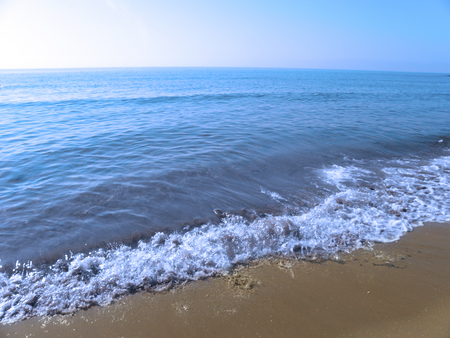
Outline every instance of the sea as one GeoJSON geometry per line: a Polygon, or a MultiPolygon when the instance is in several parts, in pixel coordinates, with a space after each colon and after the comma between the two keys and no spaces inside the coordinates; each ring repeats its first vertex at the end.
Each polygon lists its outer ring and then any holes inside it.
{"type": "Polygon", "coordinates": [[[427,221],[450,222],[450,78],[448,74],[327,70],[223,68],[130,68],[124,69],[0,70],[0,323],[10,323],[31,317],[70,313],[96,305],[107,305],[118,297],[143,290],[152,291],[164,290],[174,285],[227,273],[237,265],[264,257],[285,256],[306,259],[333,255],[371,246],[374,242],[392,242],[427,221]]]}

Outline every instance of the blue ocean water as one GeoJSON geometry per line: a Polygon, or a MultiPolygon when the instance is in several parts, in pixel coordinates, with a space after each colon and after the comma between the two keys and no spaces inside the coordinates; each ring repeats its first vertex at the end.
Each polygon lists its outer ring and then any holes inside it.
{"type": "Polygon", "coordinates": [[[138,289],[156,288],[183,280],[196,279],[225,271],[234,264],[266,255],[279,254],[307,255],[355,249],[371,241],[392,241],[426,220],[450,220],[450,153],[450,78],[443,74],[277,69],[154,69],[126,69],[0,71],[0,264],[3,270],[0,276],[0,321],[13,321],[31,316],[70,312],[89,305],[107,303],[116,296],[138,289]]]}

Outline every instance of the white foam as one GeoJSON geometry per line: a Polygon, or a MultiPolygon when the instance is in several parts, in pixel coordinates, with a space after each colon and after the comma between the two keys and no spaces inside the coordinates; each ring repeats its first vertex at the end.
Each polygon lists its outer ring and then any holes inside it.
{"type": "Polygon", "coordinates": [[[364,169],[353,166],[343,167],[338,165],[334,165],[330,168],[324,169],[323,172],[325,175],[325,181],[331,184],[335,185],[341,190],[345,189],[344,183],[347,181],[351,181],[355,182],[359,178],[370,173],[370,172],[364,169]]]}
{"type": "Polygon", "coordinates": [[[278,193],[267,190],[266,190],[261,187],[261,193],[265,194],[272,198],[273,199],[278,202],[283,201],[287,201],[287,199],[278,194],[278,193]]]}
{"type": "Polygon", "coordinates": [[[0,318],[3,323],[11,322],[38,315],[49,315],[72,312],[96,304],[108,304],[116,297],[141,289],[158,290],[174,283],[200,279],[227,271],[235,264],[268,255],[305,255],[317,253],[332,253],[342,250],[351,250],[363,246],[369,241],[387,242],[397,240],[406,232],[425,221],[450,221],[450,157],[441,157],[423,166],[412,167],[418,162],[410,161],[411,167],[388,167],[383,169],[385,177],[380,177],[376,187],[348,187],[343,183],[372,174],[369,170],[355,167],[333,167],[324,170],[326,180],[339,186],[340,192],[330,196],[314,208],[305,213],[292,216],[269,216],[249,223],[239,216],[228,216],[219,224],[208,224],[184,233],[156,234],[149,243],[141,242],[135,250],[125,246],[107,250],[99,250],[86,255],[78,254],[59,261],[46,271],[35,269],[29,264],[25,273],[17,272],[11,276],[0,274],[0,318]]]}

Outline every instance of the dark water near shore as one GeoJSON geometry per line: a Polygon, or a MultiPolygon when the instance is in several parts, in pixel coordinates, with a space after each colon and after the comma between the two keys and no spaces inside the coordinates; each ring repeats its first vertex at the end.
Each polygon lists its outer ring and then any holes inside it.
{"type": "MultiPolygon", "coordinates": [[[[75,261],[82,261],[75,279],[86,284],[103,270],[109,279],[120,265],[141,267],[124,282],[141,289],[144,278],[152,278],[151,287],[167,281],[167,271],[179,276],[168,280],[196,279],[226,268],[230,264],[261,255],[314,247],[332,251],[343,241],[350,247],[372,240],[392,241],[424,220],[445,220],[449,218],[449,195],[450,77],[440,74],[345,71],[240,69],[113,69],[105,70],[0,71],[0,264],[5,268],[18,261],[31,267],[43,262],[52,263],[69,253],[88,252],[114,242],[130,244],[146,238],[131,255],[126,248],[109,249],[107,257],[97,252],[64,260],[70,266],[61,273],[69,273],[75,261]],[[167,257],[173,253],[170,269],[155,268],[149,257],[167,257]],[[225,250],[223,255],[209,263],[201,260],[212,251],[225,250]],[[245,239],[253,225],[255,233],[265,233],[268,237],[245,239]],[[188,267],[180,265],[186,257],[192,261],[188,267]],[[189,248],[179,249],[191,240],[189,248]],[[228,242],[239,243],[230,248],[228,242]]],[[[3,310],[0,319],[26,318],[30,314],[48,314],[74,310],[78,305],[62,305],[62,310],[50,310],[37,300],[26,303],[35,281],[23,281],[20,307],[7,297],[11,272],[3,275],[3,310]]],[[[102,301],[127,291],[116,283],[105,288],[111,292],[102,301]]],[[[82,305],[94,296],[78,295],[82,305]]],[[[57,276],[53,285],[63,285],[57,276]]]]}

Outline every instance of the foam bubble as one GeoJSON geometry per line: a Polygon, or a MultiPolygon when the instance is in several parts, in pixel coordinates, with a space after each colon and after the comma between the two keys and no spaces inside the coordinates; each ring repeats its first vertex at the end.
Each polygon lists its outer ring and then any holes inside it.
{"type": "Polygon", "coordinates": [[[323,172],[325,175],[325,181],[336,186],[340,190],[346,189],[344,183],[350,181],[354,182],[358,179],[370,173],[370,171],[363,169],[358,167],[352,166],[343,167],[338,165],[334,165],[330,168],[324,169],[323,172]]]}
{"type": "Polygon", "coordinates": [[[265,194],[272,198],[273,199],[278,202],[283,201],[287,201],[287,199],[283,197],[279,194],[278,193],[267,190],[266,190],[261,187],[261,193],[265,194]]]}
{"type": "Polygon", "coordinates": [[[450,188],[449,179],[450,157],[442,157],[420,166],[418,160],[404,161],[402,165],[383,168],[375,186],[365,186],[345,185],[346,181],[354,181],[375,174],[369,170],[354,166],[346,167],[333,166],[324,170],[325,180],[334,184],[339,188],[339,192],[329,196],[314,208],[296,215],[269,216],[250,221],[238,216],[229,215],[219,224],[208,224],[182,233],[178,232],[169,234],[158,233],[148,242],[140,242],[136,249],[121,245],[113,249],[95,251],[89,254],[77,254],[60,260],[46,270],[33,267],[30,262],[24,268],[18,263],[16,272],[11,275],[0,273],[0,320],[5,323],[24,319],[29,317],[69,313],[96,304],[107,304],[117,297],[140,290],[159,290],[176,283],[203,278],[226,272],[236,264],[268,255],[291,255],[302,256],[334,253],[340,250],[348,251],[362,247],[369,241],[387,242],[397,240],[406,232],[425,221],[450,221],[450,188]]]}

